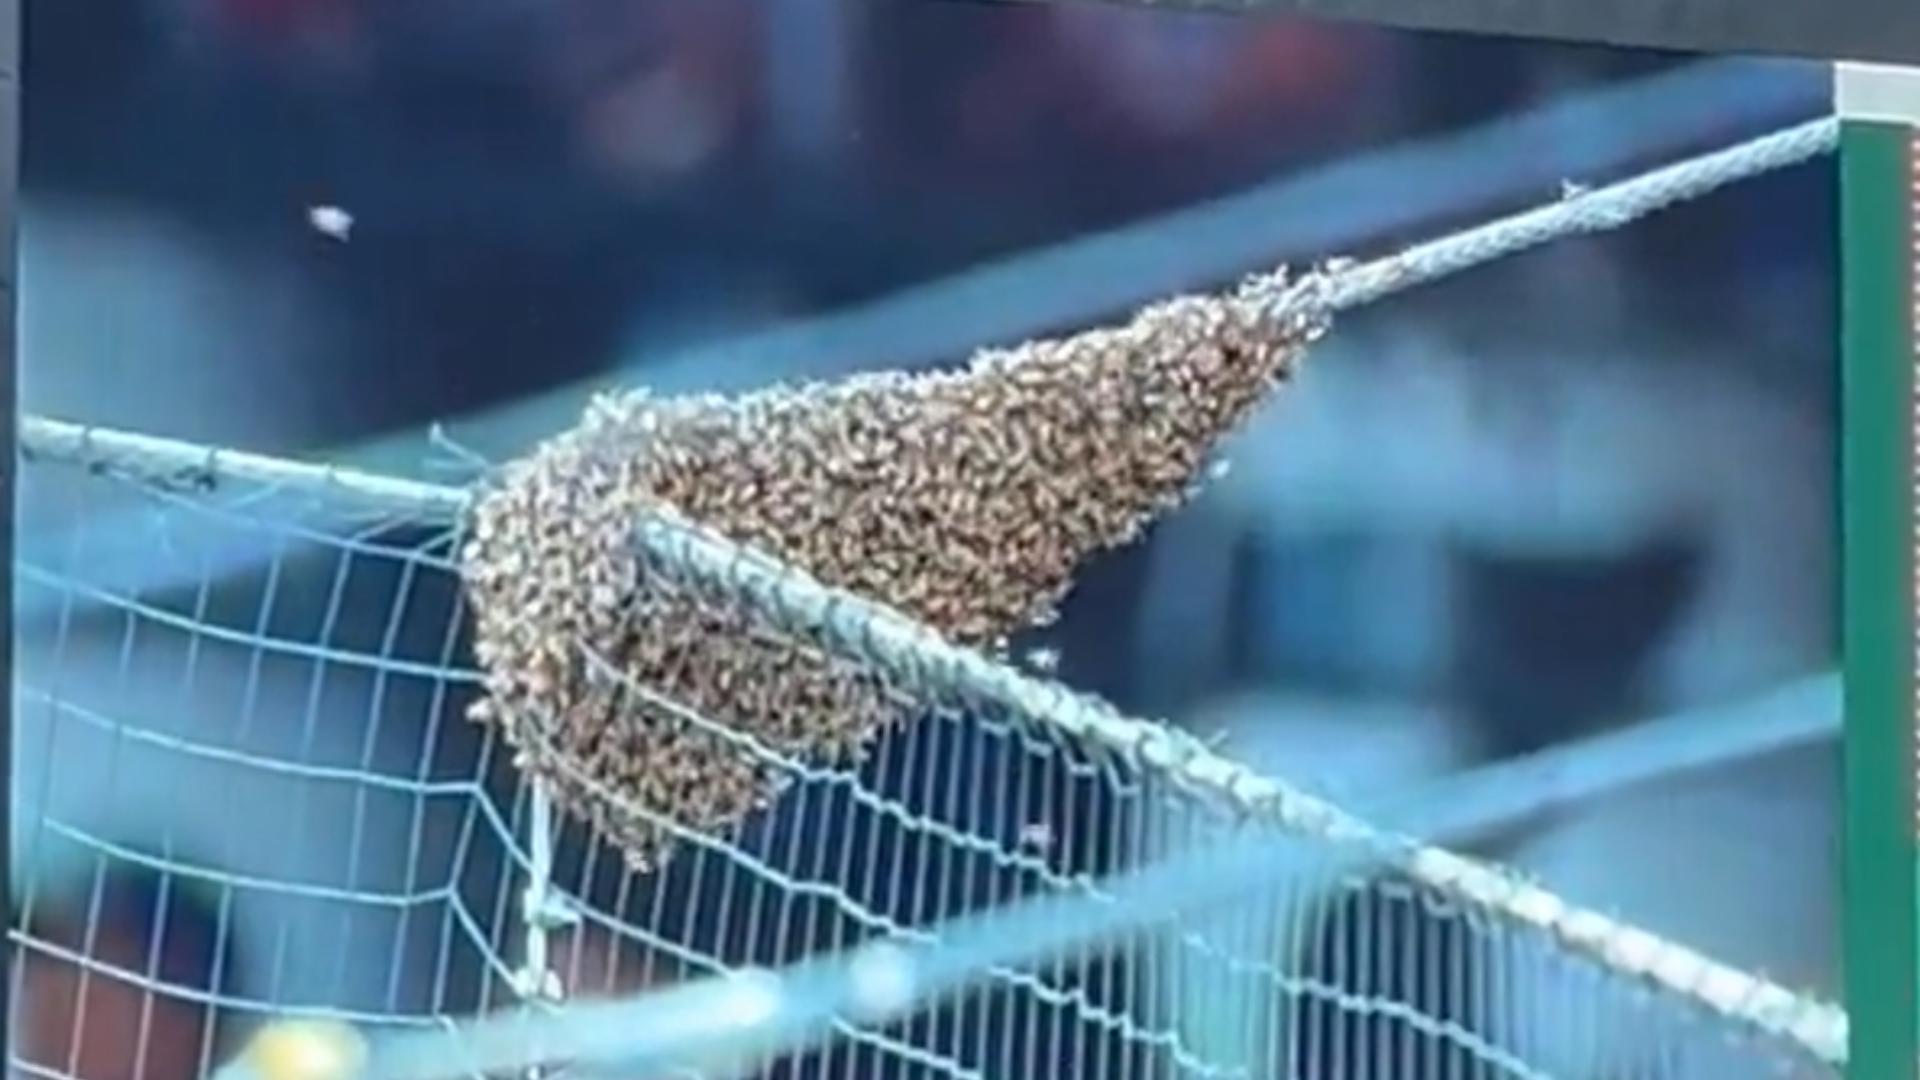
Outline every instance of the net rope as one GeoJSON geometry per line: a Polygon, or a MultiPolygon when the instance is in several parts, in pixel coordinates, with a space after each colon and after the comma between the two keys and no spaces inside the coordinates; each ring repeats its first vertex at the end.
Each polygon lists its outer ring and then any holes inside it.
{"type": "MultiPolygon", "coordinates": [[[[790,829],[724,839],[664,818],[660,822],[699,855],[668,873],[634,875],[589,836],[571,889],[558,884],[543,800],[488,738],[448,780],[421,747],[410,770],[377,769],[380,721],[404,704],[427,717],[430,744],[482,681],[462,656],[459,600],[421,601],[427,588],[451,589],[473,491],[28,416],[19,435],[23,462],[84,466],[118,497],[148,507],[151,529],[136,537],[88,537],[90,495],[67,486],[43,496],[72,496],[67,531],[51,530],[16,566],[19,587],[59,598],[52,628],[27,644],[15,695],[55,736],[91,729],[113,752],[103,788],[127,782],[120,757],[148,755],[299,785],[298,823],[320,820],[334,802],[350,822],[343,884],[243,869],[245,853],[195,859],[118,840],[99,827],[43,810],[31,823],[30,852],[62,845],[93,865],[135,864],[218,892],[224,919],[236,893],[268,895],[312,910],[273,919],[274,987],[245,996],[195,990],[34,931],[31,881],[13,937],[24,948],[158,995],[260,1016],[290,1012],[441,1033],[414,1045],[415,1062],[506,1046],[494,1067],[523,1067],[529,1042],[584,1050],[591,1012],[570,1003],[541,1034],[524,1015],[457,1028],[449,1018],[555,994],[507,957],[540,953],[559,934],[575,943],[552,957],[578,981],[589,935],[604,934],[608,985],[626,954],[707,1010],[703,978],[795,963],[788,985],[833,977],[812,1020],[838,1038],[812,1059],[817,1066],[972,1077],[1021,1073],[1052,1051],[1106,1075],[1262,1076],[1277,1056],[1340,1070],[1371,1054],[1434,1062],[1455,1053],[1498,1076],[1563,1076],[1544,1044],[1479,986],[1434,991],[1445,1003],[1408,1004],[1412,991],[1313,936],[1384,937],[1457,952],[1469,930],[1503,958],[1549,956],[1568,995],[1610,982],[1675,1004],[1670,1055],[1700,1023],[1761,1059],[1834,1067],[1845,1061],[1845,1016],[1835,1007],[1580,907],[1512,874],[1413,839],[1433,823],[1387,808],[1361,815],[1230,760],[1193,737],[948,642],[924,625],[667,513],[642,514],[631,535],[646,574],[732,606],[761,629],[856,662],[929,718],[888,735],[859,769],[804,761],[629,680],[622,690],[792,779],[790,829]],[[230,744],[125,718],[145,704],[68,678],[62,664],[85,608],[120,613],[119,681],[144,661],[136,638],[172,637],[183,648],[188,698],[201,651],[243,655],[242,730],[230,744]],[[145,597],[114,570],[113,544],[152,545],[178,559],[219,531],[269,532],[281,551],[255,617],[218,616],[210,580],[188,596],[145,597]],[[1213,865],[1214,877],[1247,893],[1226,919],[1119,917],[1128,873],[1152,874],[1152,854],[1237,844],[1251,825],[1262,843],[1292,843],[1255,887],[1213,865]],[[370,996],[341,965],[328,986],[299,986],[287,956],[376,912],[398,939],[424,909],[441,912],[424,987],[407,1006],[402,948],[370,996]],[[859,1019],[863,963],[875,942],[950,953],[968,987],[950,1004],[894,1027],[859,1019]],[[327,557],[308,633],[275,628],[270,596],[292,550],[327,557]],[[264,668],[299,667],[301,746],[258,749],[264,668]],[[325,697],[346,683],[368,694],[368,727],[347,764],[323,762],[325,697]],[[356,646],[340,644],[356,566],[380,565],[386,625],[356,646]],[[365,884],[373,802],[409,804],[405,845],[381,838],[394,880],[365,884]],[[1211,993],[1256,1034],[1230,1037],[1188,1014],[1211,993]],[[1120,973],[1086,906],[1102,908],[1140,970],[1120,973]],[[421,867],[431,817],[455,837],[437,869],[421,867]],[[455,1001],[456,954],[465,955],[477,992],[455,1001]],[[1046,817],[1051,837],[1029,838],[1023,818],[1046,817]],[[1037,899],[1083,906],[1021,916],[1037,899]],[[815,834],[838,828],[847,834],[835,853],[815,834]],[[427,611],[439,631],[408,629],[427,611]],[[1331,972],[1302,973],[1304,954],[1331,972]]],[[[1838,122],[1824,118],[1358,265],[1335,266],[1301,279],[1263,278],[1277,319],[1316,320],[1568,235],[1618,228],[1651,212],[1832,149],[1838,122]]],[[[72,1075],[71,1063],[21,1062],[35,1075],[72,1075]]],[[[1424,985],[1448,978],[1418,970],[1395,977],[1424,985]]],[[[629,1033],[620,1058],[645,1055],[629,1033]]],[[[768,1045],[763,1065],[791,1048],[768,1045]]]]}

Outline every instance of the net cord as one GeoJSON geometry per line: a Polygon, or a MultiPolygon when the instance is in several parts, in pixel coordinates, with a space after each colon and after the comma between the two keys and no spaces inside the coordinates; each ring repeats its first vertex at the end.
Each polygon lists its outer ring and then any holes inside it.
{"type": "MultiPolygon", "coordinates": [[[[663,511],[636,523],[635,545],[655,570],[742,601],[774,625],[861,658],[931,700],[963,705],[990,704],[1073,737],[1094,751],[1115,753],[1238,816],[1368,855],[1430,889],[1541,931],[1563,948],[1769,1037],[1788,1040],[1829,1064],[1845,1061],[1846,1019],[1839,1007],[1813,1000],[1592,911],[1578,908],[1508,872],[1381,830],[1321,799],[1220,756],[1186,733],[1123,715],[1104,703],[958,647],[897,612],[837,589],[663,511]]],[[[1747,178],[1813,159],[1838,145],[1839,120],[1828,116],[1427,242],[1378,260],[1325,270],[1286,283],[1274,276],[1273,317],[1310,320],[1353,308],[1567,236],[1606,231],[1747,178]]],[[[231,480],[298,492],[393,518],[430,522],[458,522],[474,498],[463,489],[29,416],[20,426],[20,452],[25,459],[72,463],[177,490],[216,491],[231,480]]]]}
{"type": "Polygon", "coordinates": [[[1612,231],[1657,212],[1763,174],[1809,161],[1837,149],[1840,121],[1830,116],[1804,122],[1760,137],[1663,166],[1620,182],[1587,189],[1571,188],[1562,200],[1410,247],[1397,254],[1326,276],[1320,299],[1328,311],[1342,311],[1370,304],[1416,285],[1432,282],[1570,236],[1612,231]]]}

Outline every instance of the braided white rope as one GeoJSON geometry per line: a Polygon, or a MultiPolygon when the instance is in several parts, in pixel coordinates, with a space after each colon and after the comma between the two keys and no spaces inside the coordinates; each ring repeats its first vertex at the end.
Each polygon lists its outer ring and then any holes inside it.
{"type": "MultiPolygon", "coordinates": [[[[1419,244],[1400,253],[1297,283],[1281,303],[1305,304],[1307,310],[1340,311],[1364,306],[1420,284],[1429,283],[1568,236],[1611,231],[1656,212],[1759,175],[1801,163],[1834,151],[1839,139],[1839,119],[1826,116],[1723,149],[1677,162],[1613,184],[1573,192],[1560,201],[1419,244]]],[[[1302,309],[1282,308],[1290,314],[1302,309]]]]}
{"type": "MultiPolygon", "coordinates": [[[[1328,803],[1220,756],[1183,732],[1121,715],[1103,702],[1020,672],[950,643],[911,619],[852,594],[823,585],[792,567],[663,513],[638,522],[635,543],[654,571],[724,594],[781,628],[866,661],[931,702],[959,706],[991,704],[1134,762],[1235,813],[1378,860],[1441,894],[1537,929],[1566,949],[1774,1039],[1789,1041],[1830,1065],[1845,1061],[1846,1018],[1842,1011],[1565,901],[1500,870],[1374,827],[1328,803]]],[[[1276,292],[1275,315],[1295,319],[1345,310],[1565,236],[1606,230],[1749,177],[1810,159],[1836,146],[1839,123],[1828,117],[1417,246],[1387,258],[1297,280],[1276,292]]],[[[25,416],[20,431],[20,452],[29,459],[75,463],[166,487],[211,490],[232,479],[314,496],[386,515],[433,521],[458,521],[472,501],[465,490],[25,416]]]]}
{"type": "Polygon", "coordinates": [[[172,491],[214,491],[232,484],[251,485],[328,500],[343,509],[410,521],[450,523],[462,520],[473,500],[465,489],[230,449],[25,415],[21,419],[18,435],[19,455],[26,460],[72,464],[172,491]]]}

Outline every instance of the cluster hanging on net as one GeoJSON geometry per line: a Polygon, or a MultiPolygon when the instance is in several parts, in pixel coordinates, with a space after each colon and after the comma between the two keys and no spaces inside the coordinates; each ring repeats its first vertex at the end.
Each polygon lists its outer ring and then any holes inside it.
{"type": "Polygon", "coordinates": [[[1191,492],[1213,448],[1290,370],[1320,329],[1317,320],[1273,316],[1271,281],[1223,297],[1184,297],[1148,307],[1122,326],[982,353],[960,372],[863,375],[832,384],[777,387],[737,397],[618,395],[595,400],[580,425],[503,470],[475,509],[462,569],[476,615],[476,651],[487,685],[474,717],[501,726],[525,767],[551,784],[557,803],[591,823],[639,868],[651,868],[688,835],[723,835],[780,793],[782,769],[715,729],[746,735],[777,755],[848,763],[905,711],[901,695],[858,661],[770,631],[737,607],[643,571],[632,547],[632,527],[642,511],[668,507],[730,539],[786,560],[821,581],[888,604],[961,644],[997,651],[1014,632],[1050,620],[1078,565],[1097,551],[1127,543],[1191,492]]]}

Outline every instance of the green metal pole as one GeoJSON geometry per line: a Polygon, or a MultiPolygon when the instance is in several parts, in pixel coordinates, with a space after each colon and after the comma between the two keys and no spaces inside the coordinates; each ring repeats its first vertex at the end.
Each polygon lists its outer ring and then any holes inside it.
{"type": "Polygon", "coordinates": [[[1915,433],[1920,407],[1915,395],[1916,320],[1920,318],[1920,293],[1916,293],[1916,146],[1920,146],[1920,69],[1841,64],[1836,81],[1841,122],[1842,536],[1845,708],[1844,951],[1850,1080],[1914,1080],[1920,1052],[1920,805],[1916,805],[1916,605],[1915,552],[1920,532],[1915,516],[1915,433]]]}

